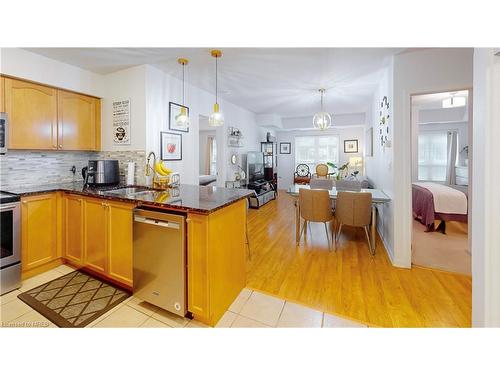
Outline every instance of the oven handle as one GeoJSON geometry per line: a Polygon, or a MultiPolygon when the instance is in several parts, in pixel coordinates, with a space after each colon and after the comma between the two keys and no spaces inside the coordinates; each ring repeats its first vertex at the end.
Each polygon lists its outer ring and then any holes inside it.
{"type": "Polygon", "coordinates": [[[3,211],[5,211],[15,209],[19,206],[17,205],[5,206],[1,205],[3,206],[0,206],[0,210],[3,211]]]}

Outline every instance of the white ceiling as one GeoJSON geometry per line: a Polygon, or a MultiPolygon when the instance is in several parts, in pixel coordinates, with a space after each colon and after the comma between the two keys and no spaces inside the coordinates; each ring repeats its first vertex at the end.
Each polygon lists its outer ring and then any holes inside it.
{"type": "Polygon", "coordinates": [[[465,97],[467,104],[468,96],[468,90],[463,90],[461,91],[445,92],[437,93],[416,95],[412,97],[412,104],[420,109],[442,109],[442,103],[443,99],[449,98],[453,95],[459,97],[465,97]]]}
{"type": "MultiPolygon", "coordinates": [[[[371,99],[380,77],[381,70],[385,65],[389,57],[404,50],[394,48],[225,48],[219,63],[219,80],[220,96],[228,101],[257,113],[276,113],[283,117],[293,117],[310,115],[319,110],[319,95],[317,91],[320,87],[326,88],[325,109],[333,113],[353,113],[367,111],[371,104],[371,99]]],[[[150,64],[169,74],[180,78],[182,70],[176,61],[178,57],[187,57],[190,61],[186,71],[186,80],[195,86],[208,91],[214,91],[214,60],[210,55],[210,49],[204,48],[29,48],[30,51],[101,74],[105,74],[140,64],[150,64]]]]}

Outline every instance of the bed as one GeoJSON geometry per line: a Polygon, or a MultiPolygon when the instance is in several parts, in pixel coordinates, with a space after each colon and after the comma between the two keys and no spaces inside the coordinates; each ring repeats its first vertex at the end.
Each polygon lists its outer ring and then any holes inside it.
{"type": "Polygon", "coordinates": [[[412,183],[412,195],[413,217],[427,227],[426,232],[437,230],[443,233],[446,231],[446,222],[451,221],[468,222],[468,208],[467,195],[464,191],[448,186],[440,184],[428,182],[412,183]],[[436,229],[434,223],[435,219],[441,221],[436,229]]]}
{"type": "Polygon", "coordinates": [[[199,185],[204,186],[206,186],[216,181],[217,178],[216,175],[200,175],[199,178],[199,185]]]}

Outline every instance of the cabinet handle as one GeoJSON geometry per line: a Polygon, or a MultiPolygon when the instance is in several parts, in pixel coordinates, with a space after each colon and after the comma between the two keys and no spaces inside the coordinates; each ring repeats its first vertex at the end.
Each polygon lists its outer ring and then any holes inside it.
{"type": "Polygon", "coordinates": [[[63,145],[61,144],[60,143],[59,148],[63,148],[63,145]]]}

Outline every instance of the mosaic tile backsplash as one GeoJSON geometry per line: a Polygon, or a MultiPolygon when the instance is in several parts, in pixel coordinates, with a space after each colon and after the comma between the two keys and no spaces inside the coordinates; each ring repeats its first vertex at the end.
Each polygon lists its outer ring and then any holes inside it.
{"type": "Polygon", "coordinates": [[[125,182],[127,170],[126,163],[131,161],[135,162],[135,184],[145,184],[145,179],[144,172],[146,156],[144,151],[113,151],[91,152],[65,151],[31,151],[9,150],[7,154],[0,156],[0,189],[8,191],[9,187],[18,186],[22,185],[26,186],[50,183],[60,183],[78,181],[84,181],[81,172],[83,167],[87,165],[89,159],[115,159],[119,160],[121,182],[125,182]],[[74,175],[71,171],[72,166],[76,166],[76,172],[74,175]]]}

